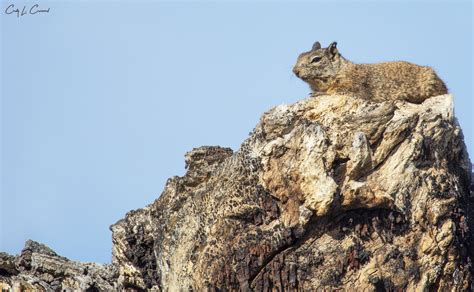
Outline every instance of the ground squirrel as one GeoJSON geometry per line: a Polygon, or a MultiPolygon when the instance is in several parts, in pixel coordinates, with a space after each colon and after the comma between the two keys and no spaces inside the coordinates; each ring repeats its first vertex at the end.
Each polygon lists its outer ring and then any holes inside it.
{"type": "Polygon", "coordinates": [[[321,48],[320,42],[316,42],[313,46],[311,51],[300,54],[292,72],[297,76],[309,84],[314,94],[346,94],[375,101],[396,100],[403,100],[414,103],[420,103],[432,96],[447,94],[447,87],[432,68],[400,61],[396,62],[388,62],[373,64],[355,64],[341,56],[336,46],[336,42],[331,43],[327,48],[321,48]]]}

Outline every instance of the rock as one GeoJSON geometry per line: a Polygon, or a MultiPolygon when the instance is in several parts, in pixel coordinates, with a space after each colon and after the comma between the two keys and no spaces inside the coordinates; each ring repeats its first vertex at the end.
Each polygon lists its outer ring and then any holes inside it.
{"type": "Polygon", "coordinates": [[[124,218],[112,225],[113,255],[111,266],[104,266],[71,262],[40,246],[30,243],[15,260],[7,256],[0,257],[0,283],[11,285],[32,285],[36,288],[55,289],[59,287],[83,290],[93,286],[100,290],[159,291],[216,290],[294,290],[443,291],[447,290],[464,291],[472,288],[473,217],[472,169],[459,125],[454,117],[452,96],[444,95],[430,98],[420,104],[401,102],[376,103],[347,96],[332,95],[309,98],[290,105],[281,105],[265,113],[249,137],[236,152],[222,147],[200,147],[186,154],[186,175],[169,179],[161,196],[153,203],[141,209],[128,212],[124,218]],[[89,273],[80,277],[80,272],[87,265],[89,273]]]}
{"type": "Polygon", "coordinates": [[[471,237],[467,228],[472,225],[469,212],[472,201],[469,190],[471,168],[460,129],[453,115],[451,95],[432,97],[422,104],[398,103],[377,103],[345,96],[323,96],[307,99],[290,106],[278,106],[263,115],[260,122],[236,153],[216,147],[197,149],[186,155],[186,162],[190,167],[184,177],[175,177],[169,180],[161,197],[145,208],[132,212],[112,226],[114,246],[113,263],[120,268],[119,288],[166,290],[250,290],[291,289],[424,290],[467,289],[471,284],[471,237]]]}
{"type": "Polygon", "coordinates": [[[32,240],[28,240],[19,256],[14,257],[4,254],[0,254],[0,289],[19,291],[95,291],[109,291],[114,289],[116,274],[114,267],[107,265],[102,265],[94,263],[86,263],[74,262],[58,255],[48,247],[32,240]]]}
{"type": "Polygon", "coordinates": [[[19,272],[16,267],[15,264],[15,257],[14,257],[3,252],[0,252],[0,277],[2,276],[7,277],[5,276],[10,276],[17,275],[19,272]]]}

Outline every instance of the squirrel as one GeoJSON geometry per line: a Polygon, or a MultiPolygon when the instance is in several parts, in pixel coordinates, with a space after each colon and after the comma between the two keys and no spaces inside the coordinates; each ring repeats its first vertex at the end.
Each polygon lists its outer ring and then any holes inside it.
{"type": "Polygon", "coordinates": [[[440,79],[432,68],[401,61],[370,64],[356,64],[344,58],[338,51],[336,42],[332,42],[327,48],[321,48],[320,42],[315,42],[311,50],[300,54],[293,69],[295,75],[310,85],[313,95],[332,94],[350,95],[379,102],[390,100],[402,100],[418,104],[433,96],[447,94],[448,90],[444,82],[440,79]]]}

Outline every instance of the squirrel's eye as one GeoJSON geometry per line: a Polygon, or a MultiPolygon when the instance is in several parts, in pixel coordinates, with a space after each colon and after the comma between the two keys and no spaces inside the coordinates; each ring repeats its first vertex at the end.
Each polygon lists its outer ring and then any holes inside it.
{"type": "Polygon", "coordinates": [[[311,59],[311,63],[315,63],[320,61],[321,59],[321,57],[317,56],[311,59]]]}

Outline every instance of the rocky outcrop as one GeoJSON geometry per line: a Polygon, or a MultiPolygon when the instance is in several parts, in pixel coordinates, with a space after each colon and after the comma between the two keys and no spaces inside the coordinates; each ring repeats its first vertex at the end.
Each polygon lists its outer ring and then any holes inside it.
{"type": "Polygon", "coordinates": [[[4,253],[0,253],[0,291],[90,291],[106,291],[115,290],[114,285],[116,277],[115,269],[109,265],[102,265],[94,263],[84,263],[74,262],[58,255],[48,247],[34,241],[28,240],[20,254],[15,257],[8,255],[4,253]]]}
{"type": "Polygon", "coordinates": [[[229,289],[252,290],[288,289],[313,290],[317,288],[351,288],[374,290],[468,289],[471,281],[470,240],[466,213],[472,201],[469,193],[470,165],[459,127],[454,118],[451,95],[433,97],[420,105],[405,103],[376,103],[344,96],[323,96],[304,100],[290,106],[279,106],[264,114],[254,131],[236,153],[217,147],[201,147],[187,154],[188,173],[183,177],[174,177],[169,180],[161,197],[146,208],[131,212],[122,220],[112,226],[114,247],[113,262],[119,269],[121,287],[175,290],[229,289]]]}
{"type": "MultiPolygon", "coordinates": [[[[99,266],[88,283],[101,283],[99,289],[170,291],[185,290],[297,290],[336,289],[378,291],[450,290],[463,291],[472,288],[472,261],[474,243],[471,234],[473,197],[470,190],[471,167],[459,125],[454,117],[452,97],[448,95],[433,97],[420,104],[401,102],[376,103],[347,96],[333,96],[309,98],[291,105],[278,106],[263,115],[260,122],[238,151],[217,147],[200,147],[186,154],[187,174],[169,179],[161,196],[153,203],[142,209],[132,211],[111,227],[113,238],[113,258],[111,267],[99,266]]],[[[18,258],[12,270],[11,260],[0,258],[1,274],[11,283],[26,275],[40,277],[39,268],[20,271],[18,258]]],[[[54,256],[72,267],[77,264],[54,256]]],[[[78,284],[78,274],[70,273],[78,284]]]]}

